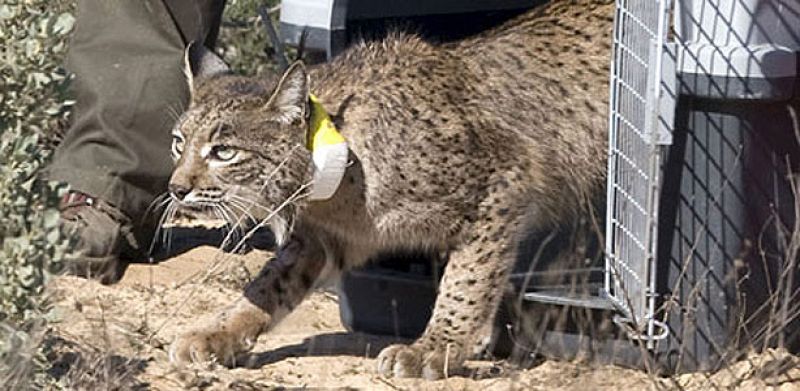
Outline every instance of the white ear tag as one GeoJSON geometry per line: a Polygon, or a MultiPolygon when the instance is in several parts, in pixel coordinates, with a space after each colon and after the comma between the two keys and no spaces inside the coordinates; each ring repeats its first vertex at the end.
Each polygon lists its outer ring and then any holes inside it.
{"type": "Polygon", "coordinates": [[[311,200],[326,200],[333,196],[340,184],[348,164],[349,150],[346,140],[338,131],[324,108],[315,96],[310,95],[312,110],[306,146],[312,153],[312,157],[315,168],[309,198],[311,200]]]}

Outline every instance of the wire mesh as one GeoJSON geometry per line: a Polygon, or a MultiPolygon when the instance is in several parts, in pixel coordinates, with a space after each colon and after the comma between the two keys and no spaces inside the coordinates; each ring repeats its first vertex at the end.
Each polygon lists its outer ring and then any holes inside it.
{"type": "Polygon", "coordinates": [[[656,218],[660,163],[659,118],[660,110],[662,57],[665,49],[668,8],[668,0],[617,0],[613,41],[613,61],[611,75],[611,88],[609,124],[609,146],[606,243],[606,268],[605,293],[623,315],[625,321],[633,326],[639,334],[653,336],[654,291],[655,287],[654,256],[656,237],[656,218]]]}

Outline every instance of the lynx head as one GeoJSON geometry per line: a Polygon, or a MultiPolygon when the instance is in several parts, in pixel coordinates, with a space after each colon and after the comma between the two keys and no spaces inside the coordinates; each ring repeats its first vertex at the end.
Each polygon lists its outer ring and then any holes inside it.
{"type": "Polygon", "coordinates": [[[294,63],[281,77],[270,80],[255,79],[232,75],[220,59],[200,45],[191,45],[186,54],[186,72],[191,94],[190,104],[173,129],[172,155],[175,162],[175,168],[169,183],[169,193],[176,211],[194,218],[222,218],[232,225],[255,224],[267,218],[279,242],[286,233],[295,201],[302,195],[311,178],[312,166],[310,153],[305,149],[306,126],[308,106],[308,78],[302,62],[294,63]]]}

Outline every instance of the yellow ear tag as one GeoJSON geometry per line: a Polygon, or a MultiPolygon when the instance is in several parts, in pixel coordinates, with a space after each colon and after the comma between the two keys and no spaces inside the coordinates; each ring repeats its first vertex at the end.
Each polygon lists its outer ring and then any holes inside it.
{"type": "Polygon", "coordinates": [[[346,141],[343,136],[339,133],[329,115],[320,102],[314,95],[310,95],[311,109],[311,116],[307,133],[306,146],[312,153],[312,158],[315,166],[314,177],[309,196],[310,200],[322,200],[329,199],[337,190],[347,167],[349,151],[346,141]]]}
{"type": "Polygon", "coordinates": [[[323,145],[337,144],[345,142],[344,137],[339,133],[329,115],[317,98],[314,94],[310,95],[311,107],[311,116],[309,126],[309,132],[307,136],[307,148],[312,151],[323,145]]]}

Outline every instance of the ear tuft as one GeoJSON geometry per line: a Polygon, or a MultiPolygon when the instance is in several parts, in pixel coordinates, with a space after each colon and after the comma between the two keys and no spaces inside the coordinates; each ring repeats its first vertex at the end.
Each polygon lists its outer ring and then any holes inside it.
{"type": "Polygon", "coordinates": [[[308,78],[303,61],[296,61],[284,73],[274,91],[267,104],[268,109],[274,112],[280,122],[289,124],[299,120],[304,117],[309,94],[308,87],[308,78]]]}
{"type": "Polygon", "coordinates": [[[209,77],[216,75],[231,73],[230,67],[224,62],[222,58],[212,51],[206,48],[203,44],[195,42],[190,42],[184,52],[184,71],[190,90],[194,90],[194,84],[197,79],[209,77]]]}

